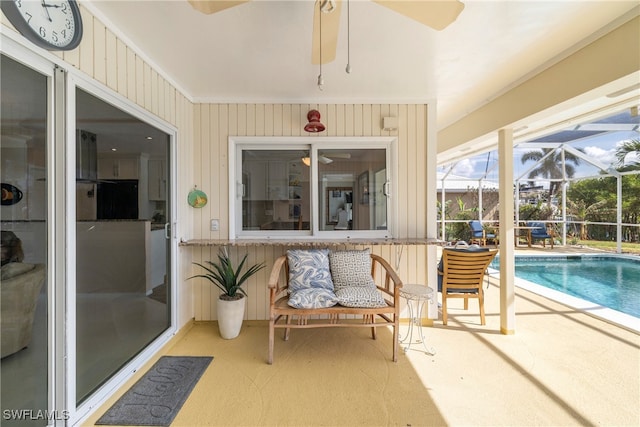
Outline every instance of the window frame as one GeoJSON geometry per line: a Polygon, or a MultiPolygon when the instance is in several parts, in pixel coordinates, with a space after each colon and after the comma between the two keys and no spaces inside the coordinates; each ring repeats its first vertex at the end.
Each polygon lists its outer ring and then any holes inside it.
{"type": "Polygon", "coordinates": [[[389,239],[395,235],[397,217],[397,203],[393,203],[393,198],[397,193],[397,171],[394,166],[397,162],[397,137],[321,137],[317,136],[283,137],[255,137],[229,136],[228,141],[229,173],[228,177],[229,187],[228,211],[230,240],[243,239],[321,240],[356,238],[372,238],[389,239]],[[242,151],[247,150],[291,150],[308,149],[311,157],[310,190],[310,209],[312,213],[310,230],[242,230],[242,151]],[[387,172],[387,230],[320,230],[320,197],[318,185],[319,173],[317,163],[318,151],[329,150],[343,150],[346,149],[384,149],[386,153],[385,165],[387,172]]]}

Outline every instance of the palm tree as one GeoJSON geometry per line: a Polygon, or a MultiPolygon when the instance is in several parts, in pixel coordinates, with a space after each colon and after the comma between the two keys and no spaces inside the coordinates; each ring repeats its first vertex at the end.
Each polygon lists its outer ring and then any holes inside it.
{"type": "Polygon", "coordinates": [[[623,141],[622,145],[618,146],[616,150],[616,157],[618,161],[618,167],[622,170],[631,170],[640,169],[640,139],[633,139],[631,140],[623,141]],[[625,160],[629,154],[636,154],[631,156],[632,159],[635,157],[637,160],[630,160],[625,163],[625,160]]]}
{"type": "MultiPolygon", "coordinates": [[[[535,168],[530,171],[528,178],[533,179],[537,177],[541,177],[549,179],[559,180],[563,179],[562,156],[562,150],[553,148],[543,148],[538,151],[531,151],[524,154],[521,159],[522,164],[531,161],[540,162],[535,168]]],[[[580,165],[580,158],[571,153],[565,152],[564,156],[565,162],[564,169],[568,178],[574,177],[575,172],[575,166],[580,165]],[[574,165],[568,164],[571,161],[574,165]]],[[[549,194],[549,206],[551,206],[551,199],[557,192],[560,187],[561,181],[550,181],[549,194]]]]}

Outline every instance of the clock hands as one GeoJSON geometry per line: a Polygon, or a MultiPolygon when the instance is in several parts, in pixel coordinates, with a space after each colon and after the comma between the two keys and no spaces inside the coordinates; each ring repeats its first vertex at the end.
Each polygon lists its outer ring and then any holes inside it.
{"type": "Polygon", "coordinates": [[[41,0],[41,4],[44,9],[46,13],[47,19],[48,17],[49,22],[52,22],[52,20],[47,8],[52,6],[45,3],[45,0],[41,0]]]}

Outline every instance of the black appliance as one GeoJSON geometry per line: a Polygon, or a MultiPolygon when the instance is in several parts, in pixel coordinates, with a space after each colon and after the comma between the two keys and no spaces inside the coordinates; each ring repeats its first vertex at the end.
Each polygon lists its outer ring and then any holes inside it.
{"type": "Polygon", "coordinates": [[[100,181],[97,185],[97,220],[108,219],[138,219],[138,180],[116,180],[112,181],[100,181]]]}

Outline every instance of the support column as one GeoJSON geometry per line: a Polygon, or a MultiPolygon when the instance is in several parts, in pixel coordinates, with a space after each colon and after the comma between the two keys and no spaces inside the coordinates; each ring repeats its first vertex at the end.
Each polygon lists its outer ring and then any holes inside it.
{"type": "Polygon", "coordinates": [[[515,216],[514,202],[513,159],[513,129],[503,129],[498,132],[499,178],[499,205],[500,227],[499,231],[500,267],[500,333],[508,335],[515,333],[515,266],[514,262],[515,252],[514,220],[515,216]]]}
{"type": "Polygon", "coordinates": [[[616,175],[617,191],[617,205],[616,216],[617,220],[616,231],[617,238],[616,239],[616,251],[618,254],[622,253],[622,191],[622,176],[619,174],[616,175]]]}
{"type": "MultiPolygon", "coordinates": [[[[426,157],[425,161],[426,175],[426,237],[436,239],[438,234],[437,219],[437,146],[436,103],[434,102],[427,105],[426,157]]],[[[437,247],[434,245],[426,245],[427,279],[427,284],[433,291],[433,296],[437,295],[437,247]]],[[[437,303],[432,304],[426,304],[427,308],[427,319],[438,319],[438,312],[437,303]]]]}

